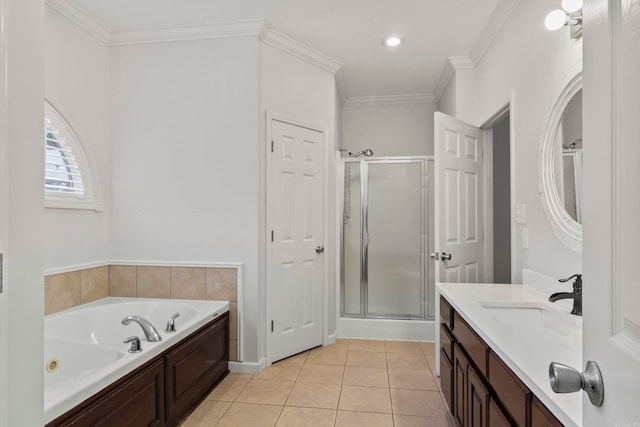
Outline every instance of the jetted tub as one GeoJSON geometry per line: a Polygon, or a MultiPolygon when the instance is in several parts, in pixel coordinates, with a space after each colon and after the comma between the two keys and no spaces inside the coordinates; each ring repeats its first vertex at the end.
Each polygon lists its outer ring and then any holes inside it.
{"type": "Polygon", "coordinates": [[[229,310],[229,303],[225,301],[180,300],[125,298],[108,297],[88,304],[46,316],[44,324],[44,402],[45,422],[49,422],[71,409],[107,386],[161,353],[201,327],[229,310]],[[133,322],[126,326],[121,324],[121,320],[130,315],[141,316],[151,322],[161,335],[162,342],[147,342],[141,326],[133,322]],[[122,342],[129,336],[139,336],[141,343],[142,351],[138,353],[128,353],[129,345],[122,342]],[[164,333],[167,321],[175,313],[181,314],[175,320],[176,333],[164,333]]]}

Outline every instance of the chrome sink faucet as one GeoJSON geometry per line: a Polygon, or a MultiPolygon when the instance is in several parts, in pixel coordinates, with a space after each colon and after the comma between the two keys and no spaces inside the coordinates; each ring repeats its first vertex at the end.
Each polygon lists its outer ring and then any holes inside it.
{"type": "Polygon", "coordinates": [[[555,302],[559,300],[568,299],[573,299],[573,308],[571,314],[582,316],[582,274],[575,274],[565,279],[561,279],[558,281],[563,283],[575,278],[573,285],[573,292],[560,292],[552,294],[549,298],[549,302],[555,302]]]}
{"type": "Polygon", "coordinates": [[[132,322],[134,322],[140,325],[148,342],[158,342],[162,340],[162,338],[159,333],[153,325],[147,320],[142,317],[132,315],[124,318],[121,322],[123,325],[127,325],[132,322]]]}

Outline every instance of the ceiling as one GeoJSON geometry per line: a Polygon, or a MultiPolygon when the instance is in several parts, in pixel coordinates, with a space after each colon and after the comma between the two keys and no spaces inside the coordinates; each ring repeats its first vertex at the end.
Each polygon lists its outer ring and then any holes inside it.
{"type": "Polygon", "coordinates": [[[480,38],[500,0],[231,0],[67,0],[111,33],[147,29],[162,29],[264,18],[273,29],[342,63],[344,98],[379,96],[433,94],[448,56],[468,56],[480,38]],[[382,38],[391,34],[403,37],[406,43],[396,48],[384,48],[381,43],[382,38]]]}

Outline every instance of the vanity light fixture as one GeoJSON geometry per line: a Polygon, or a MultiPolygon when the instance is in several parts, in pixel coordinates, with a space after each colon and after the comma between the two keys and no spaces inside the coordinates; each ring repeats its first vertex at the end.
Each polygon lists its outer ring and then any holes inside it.
{"type": "Polygon", "coordinates": [[[551,11],[545,18],[545,26],[548,30],[553,31],[557,30],[565,26],[570,26],[571,38],[576,39],[580,38],[582,35],[582,12],[583,0],[562,0],[562,9],[556,9],[551,11]]]}
{"type": "Polygon", "coordinates": [[[402,44],[404,41],[401,37],[395,36],[389,36],[391,37],[387,37],[382,40],[382,45],[386,47],[396,47],[402,44]]]}

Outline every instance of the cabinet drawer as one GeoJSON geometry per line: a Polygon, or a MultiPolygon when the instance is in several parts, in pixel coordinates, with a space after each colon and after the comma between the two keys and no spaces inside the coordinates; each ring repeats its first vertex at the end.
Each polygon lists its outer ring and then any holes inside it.
{"type": "Polygon", "coordinates": [[[454,312],[454,324],[455,328],[454,333],[457,340],[469,356],[471,360],[476,366],[482,375],[487,376],[487,367],[488,347],[484,342],[460,316],[457,312],[454,312]]]}
{"type": "Polygon", "coordinates": [[[440,298],[440,322],[446,325],[451,330],[453,330],[453,313],[454,311],[451,306],[442,295],[440,298]]]}
{"type": "Polygon", "coordinates": [[[504,407],[519,426],[524,427],[527,425],[528,411],[530,408],[531,395],[528,389],[502,361],[492,352],[490,352],[489,359],[489,382],[504,407]]]}
{"type": "Polygon", "coordinates": [[[449,331],[447,327],[443,323],[440,326],[440,342],[441,348],[450,362],[452,361],[453,353],[453,344],[454,340],[449,331]]]}
{"type": "Polygon", "coordinates": [[[531,427],[561,427],[564,425],[558,421],[555,417],[539,400],[534,397],[532,398],[531,413],[531,427]]]}
{"type": "Polygon", "coordinates": [[[453,402],[453,366],[451,361],[447,359],[441,350],[440,379],[441,385],[441,389],[449,408],[449,409],[452,414],[454,409],[453,402]]]}

